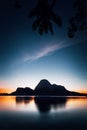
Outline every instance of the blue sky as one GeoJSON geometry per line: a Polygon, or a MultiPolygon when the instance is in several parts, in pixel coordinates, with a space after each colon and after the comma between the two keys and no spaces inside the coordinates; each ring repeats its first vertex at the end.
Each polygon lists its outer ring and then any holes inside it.
{"type": "MultiPolygon", "coordinates": [[[[24,11],[23,9],[18,11],[13,7],[13,3],[8,2],[4,1],[0,3],[1,7],[0,8],[0,15],[1,19],[0,24],[0,36],[1,34],[0,41],[0,87],[13,88],[15,89],[20,86],[21,87],[26,87],[26,86],[30,87],[34,89],[38,82],[42,79],[47,79],[52,83],[60,84],[65,86],[67,89],[72,90],[78,91],[81,90],[86,90],[87,92],[87,80],[86,82],[87,76],[87,41],[86,34],[82,33],[78,33],[73,39],[69,39],[67,35],[67,28],[68,22],[67,24],[69,13],[67,17],[68,8],[67,11],[65,6],[64,8],[66,11],[61,12],[61,9],[59,13],[64,15],[64,25],[62,28],[58,28],[54,23],[54,29],[55,33],[53,36],[49,34],[48,35],[40,36],[37,32],[33,32],[31,27],[32,21],[33,20],[29,20],[26,16],[28,10],[25,4],[24,7],[24,11]]],[[[61,1],[59,1],[61,6],[62,5],[61,1]]],[[[57,13],[57,8],[55,10],[57,13]]]]}

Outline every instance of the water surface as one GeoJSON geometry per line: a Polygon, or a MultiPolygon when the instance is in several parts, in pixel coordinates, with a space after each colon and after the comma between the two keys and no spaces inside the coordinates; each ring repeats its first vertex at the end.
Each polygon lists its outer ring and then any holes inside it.
{"type": "Polygon", "coordinates": [[[20,129],[28,130],[26,129],[33,130],[43,130],[41,129],[48,130],[70,130],[86,130],[87,128],[87,98],[85,97],[29,97],[19,96],[21,97],[11,96],[1,96],[0,99],[0,130],[7,130],[11,129],[12,130],[20,129]]]}

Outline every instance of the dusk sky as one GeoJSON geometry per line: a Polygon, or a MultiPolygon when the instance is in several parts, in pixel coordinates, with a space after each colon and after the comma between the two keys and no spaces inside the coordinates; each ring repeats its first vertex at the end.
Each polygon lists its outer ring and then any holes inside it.
{"type": "Polygon", "coordinates": [[[27,17],[30,10],[32,10],[35,6],[36,0],[20,0],[21,2],[22,8],[18,10],[14,7],[15,0],[1,0],[0,3],[0,90],[4,88],[4,89],[12,91],[16,89],[18,87],[31,87],[33,90],[35,87],[41,79],[46,79],[50,81],[52,83],[64,85],[68,90],[77,91],[82,91],[87,92],[87,33],[82,32],[80,33],[76,33],[75,37],[71,39],[72,38],[68,38],[67,31],[69,19],[72,14],[72,0],[66,0],[66,5],[64,0],[58,0],[54,9],[54,12],[58,13],[62,18],[63,23],[63,27],[59,27],[55,24],[53,24],[54,31],[54,35],[49,34],[45,34],[41,37],[36,30],[35,33],[32,29],[32,25],[33,19],[30,19],[27,17]]]}

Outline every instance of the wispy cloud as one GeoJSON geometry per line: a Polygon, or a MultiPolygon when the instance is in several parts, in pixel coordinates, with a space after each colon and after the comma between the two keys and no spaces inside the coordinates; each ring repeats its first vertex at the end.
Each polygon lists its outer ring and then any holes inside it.
{"type": "Polygon", "coordinates": [[[51,44],[46,46],[39,50],[35,53],[31,55],[30,54],[26,54],[23,58],[24,63],[25,62],[30,61],[34,61],[47,56],[52,54],[57,51],[63,48],[73,45],[73,42],[72,44],[68,43],[67,43],[64,41],[60,42],[52,43],[51,44]]]}

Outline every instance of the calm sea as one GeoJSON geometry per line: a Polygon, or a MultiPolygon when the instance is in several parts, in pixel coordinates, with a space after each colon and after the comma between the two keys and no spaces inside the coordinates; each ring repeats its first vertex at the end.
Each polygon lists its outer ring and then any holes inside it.
{"type": "Polygon", "coordinates": [[[87,97],[37,97],[33,97],[17,96],[1,96],[0,99],[0,130],[40,130],[87,130],[87,97]]]}

